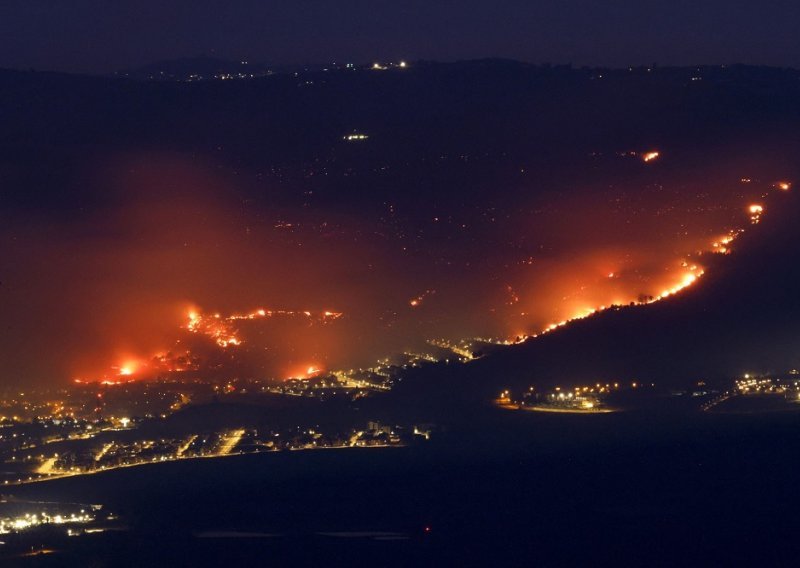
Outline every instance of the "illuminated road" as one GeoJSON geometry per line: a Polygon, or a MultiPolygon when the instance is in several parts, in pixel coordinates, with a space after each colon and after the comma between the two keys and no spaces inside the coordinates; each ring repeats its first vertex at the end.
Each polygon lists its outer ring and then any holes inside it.
{"type": "Polygon", "coordinates": [[[54,466],[58,458],[54,457],[46,460],[42,464],[36,471],[37,474],[44,475],[49,475],[53,473],[54,466]]]}
{"type": "Polygon", "coordinates": [[[714,407],[736,395],[733,393],[726,392],[721,395],[707,402],[701,407],[703,411],[713,411],[714,407]]]}
{"type": "Polygon", "coordinates": [[[182,446],[177,450],[176,454],[178,457],[182,457],[185,452],[186,452],[193,442],[197,439],[198,435],[192,435],[183,446],[182,446]]]}
{"type": "Polygon", "coordinates": [[[94,458],[96,462],[99,462],[108,451],[114,446],[114,442],[109,442],[103,446],[94,458]]]}
{"type": "Polygon", "coordinates": [[[578,414],[604,414],[617,412],[617,409],[605,407],[606,408],[573,408],[544,405],[532,406],[525,406],[509,402],[505,402],[495,401],[495,405],[500,408],[507,410],[520,410],[540,412],[578,414]]]}
{"type": "MultiPolygon", "coordinates": [[[[120,464],[87,471],[69,472],[57,471],[46,477],[15,482],[7,483],[7,485],[25,485],[35,483],[40,483],[59,478],[74,477],[104,473],[114,470],[154,465],[161,463],[183,460],[204,459],[217,459],[227,457],[233,458],[248,454],[232,453],[223,454],[219,453],[207,455],[195,455],[184,457],[171,457],[160,460],[150,460],[131,463],[120,464]]],[[[359,449],[382,448],[398,448],[405,447],[405,444],[372,444],[363,446],[350,445],[349,445],[288,448],[284,450],[272,450],[268,453],[286,451],[353,450],[359,449]]],[[[231,450],[236,445],[232,444],[231,450]]]]}
{"type": "Polygon", "coordinates": [[[581,414],[597,414],[612,413],[616,411],[615,409],[607,408],[590,408],[586,409],[576,408],[566,408],[551,406],[524,406],[519,409],[530,411],[558,413],[581,414]]]}
{"type": "Polygon", "coordinates": [[[224,456],[230,454],[231,452],[238,443],[244,434],[244,430],[241,429],[230,432],[225,438],[217,454],[219,456],[224,456]]]}

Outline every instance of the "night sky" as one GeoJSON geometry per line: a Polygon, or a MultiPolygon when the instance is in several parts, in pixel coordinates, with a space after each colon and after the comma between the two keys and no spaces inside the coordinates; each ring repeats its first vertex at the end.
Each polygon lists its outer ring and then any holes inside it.
{"type": "Polygon", "coordinates": [[[259,0],[176,0],[168,2],[148,0],[74,0],[66,3],[52,0],[8,0],[0,4],[0,66],[76,72],[104,73],[161,60],[202,55],[275,64],[286,64],[407,59],[452,60],[492,57],[513,58],[537,63],[544,62],[620,67],[647,64],[745,63],[800,67],[800,42],[795,24],[800,20],[800,4],[792,0],[777,0],[766,3],[743,0],[614,1],[576,0],[543,1],[513,0],[490,2],[479,0],[396,0],[266,2],[259,0]]]}

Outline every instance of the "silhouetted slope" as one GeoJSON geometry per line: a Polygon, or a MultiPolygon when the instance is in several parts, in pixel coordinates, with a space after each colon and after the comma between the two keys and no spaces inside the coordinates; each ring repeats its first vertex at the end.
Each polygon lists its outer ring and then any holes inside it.
{"type": "Polygon", "coordinates": [[[729,377],[747,372],[785,372],[800,365],[800,303],[796,283],[800,283],[800,194],[774,194],[765,202],[766,213],[761,224],[748,229],[735,243],[733,255],[703,259],[711,267],[698,283],[674,297],[650,305],[620,308],[572,323],[549,334],[515,346],[506,347],[467,365],[437,365],[413,371],[380,406],[405,405],[431,416],[465,404],[485,403],[504,388],[523,389],[530,385],[549,385],[637,380],[667,386],[703,379],[729,377]]]}

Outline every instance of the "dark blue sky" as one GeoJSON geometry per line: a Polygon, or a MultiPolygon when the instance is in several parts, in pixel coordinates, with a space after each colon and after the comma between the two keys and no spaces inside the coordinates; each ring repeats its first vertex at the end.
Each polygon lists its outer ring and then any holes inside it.
{"type": "Polygon", "coordinates": [[[634,0],[283,0],[3,0],[0,4],[0,66],[73,71],[104,72],[165,59],[202,55],[276,63],[310,63],[332,61],[366,62],[376,59],[417,59],[450,60],[487,57],[505,57],[541,62],[618,66],[642,64],[745,63],[800,67],[800,3],[796,0],[684,0],[662,1],[634,0]]]}

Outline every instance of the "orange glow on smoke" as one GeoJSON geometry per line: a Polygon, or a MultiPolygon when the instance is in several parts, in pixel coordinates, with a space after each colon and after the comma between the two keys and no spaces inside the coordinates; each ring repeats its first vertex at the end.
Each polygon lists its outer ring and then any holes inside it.
{"type": "Polygon", "coordinates": [[[118,371],[118,375],[123,376],[130,376],[136,373],[139,369],[141,365],[138,361],[130,359],[125,361],[119,366],[118,371]]]}
{"type": "Polygon", "coordinates": [[[286,375],[286,379],[308,379],[320,376],[325,372],[324,368],[315,364],[308,364],[301,366],[297,366],[291,370],[286,375]]]}
{"type": "MultiPolygon", "coordinates": [[[[763,189],[777,193],[790,189],[790,181],[757,181],[781,179],[781,174],[766,177],[752,173],[745,202],[739,197],[717,196],[724,184],[702,183],[710,194],[686,204],[666,192],[637,193],[627,186],[619,199],[592,197],[587,191],[543,205],[532,199],[507,217],[481,209],[480,221],[455,218],[451,225],[469,235],[475,226],[475,245],[466,240],[431,250],[430,258],[396,255],[397,242],[374,240],[364,247],[326,236],[324,240],[300,232],[312,222],[302,218],[293,223],[293,238],[319,246],[304,246],[301,253],[285,255],[285,242],[260,241],[251,249],[223,237],[230,228],[222,224],[219,233],[194,220],[174,235],[180,253],[164,249],[162,241],[169,243],[172,209],[148,225],[132,215],[129,221],[136,234],[153,235],[152,251],[133,248],[128,256],[147,259],[135,268],[144,274],[151,265],[178,274],[166,280],[154,269],[141,313],[89,314],[118,333],[102,340],[107,360],[91,352],[71,363],[70,375],[115,381],[139,380],[177,371],[211,375],[210,366],[242,361],[262,376],[308,378],[329,370],[371,365],[377,359],[438,336],[456,340],[478,337],[503,338],[542,334],[614,307],[646,304],[670,297],[700,281],[706,264],[699,252],[729,254],[742,230],[731,225],[764,222],[765,207],[773,207],[763,189]],[[210,310],[194,306],[176,310],[181,298],[195,298],[210,310]],[[203,245],[189,258],[182,244],[195,238],[203,245]],[[266,276],[256,273],[255,253],[263,256],[266,276]],[[208,255],[218,241],[225,253],[211,259],[208,255]],[[257,323],[274,321],[272,329],[257,323]],[[166,307],[148,308],[159,301],[166,307]],[[300,309],[278,309],[278,304],[300,309]]],[[[359,231],[376,230],[362,219],[340,220],[342,235],[355,226],[359,231]]],[[[660,151],[631,152],[634,164],[660,160],[660,151]]],[[[197,207],[202,219],[217,219],[214,207],[197,207]]],[[[124,287],[115,300],[134,294],[124,287]]],[[[113,306],[134,305],[127,301],[114,301],[113,306]]],[[[334,226],[327,210],[322,220],[334,226]]],[[[259,232],[247,237],[255,243],[259,232]]]]}

